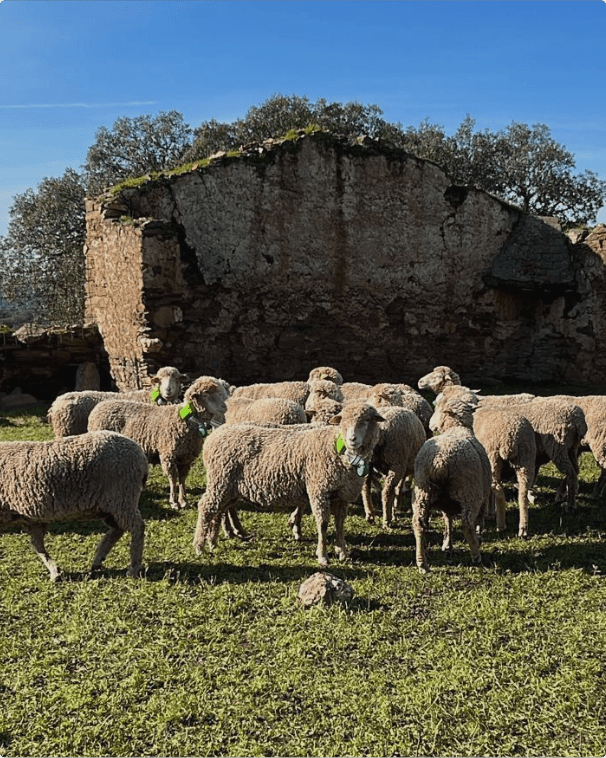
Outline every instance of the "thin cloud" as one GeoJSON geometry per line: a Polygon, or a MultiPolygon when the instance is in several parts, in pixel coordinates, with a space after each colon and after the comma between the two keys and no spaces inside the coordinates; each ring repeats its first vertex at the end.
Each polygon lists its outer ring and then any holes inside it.
{"type": "Polygon", "coordinates": [[[0,109],[18,109],[41,108],[91,108],[114,107],[149,105],[155,105],[158,101],[129,101],[131,102],[115,103],[53,103],[31,104],[0,104],[0,109]]]}

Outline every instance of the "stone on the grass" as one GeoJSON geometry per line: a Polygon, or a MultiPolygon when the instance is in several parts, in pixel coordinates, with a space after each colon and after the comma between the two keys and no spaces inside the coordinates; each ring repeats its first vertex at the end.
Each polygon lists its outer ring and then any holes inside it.
{"type": "Polygon", "coordinates": [[[306,607],[316,604],[330,605],[335,602],[341,602],[346,603],[350,602],[353,596],[353,588],[350,584],[339,578],[326,572],[317,572],[310,577],[300,586],[298,596],[300,603],[306,607]]]}

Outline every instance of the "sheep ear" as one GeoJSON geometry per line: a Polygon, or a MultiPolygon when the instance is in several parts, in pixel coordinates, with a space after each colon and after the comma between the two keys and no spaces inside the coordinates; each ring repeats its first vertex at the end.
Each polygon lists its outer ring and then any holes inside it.
{"type": "Polygon", "coordinates": [[[151,385],[154,386],[160,384],[160,380],[158,376],[156,375],[152,377],[151,378],[151,385]]]}
{"type": "Polygon", "coordinates": [[[310,418],[312,418],[316,415],[317,411],[314,409],[305,409],[305,411],[306,415],[310,418]]]}
{"type": "Polygon", "coordinates": [[[377,422],[381,422],[385,421],[385,418],[378,413],[375,415],[375,419],[377,422]]]}
{"type": "Polygon", "coordinates": [[[341,414],[337,414],[330,419],[328,423],[332,425],[339,425],[341,422],[342,416],[341,414]]]}

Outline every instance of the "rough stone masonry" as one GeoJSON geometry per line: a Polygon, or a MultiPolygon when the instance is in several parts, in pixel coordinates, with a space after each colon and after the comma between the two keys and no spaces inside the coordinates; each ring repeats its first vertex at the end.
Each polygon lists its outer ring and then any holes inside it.
{"type": "Polygon", "coordinates": [[[347,380],[412,382],[438,364],[449,364],[464,376],[534,381],[605,382],[606,228],[603,224],[574,243],[556,228],[473,187],[457,187],[438,166],[365,137],[354,143],[322,132],[299,134],[295,139],[273,140],[243,148],[236,154],[220,154],[182,172],[153,178],[87,202],[87,320],[98,323],[118,387],[140,387],[160,365],[174,365],[187,372],[220,376],[233,384],[302,378],[316,365],[334,365],[347,380]]]}

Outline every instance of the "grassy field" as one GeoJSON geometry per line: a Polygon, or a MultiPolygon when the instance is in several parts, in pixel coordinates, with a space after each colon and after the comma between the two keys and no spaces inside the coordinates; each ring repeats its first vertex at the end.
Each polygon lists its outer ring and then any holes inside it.
{"type": "MultiPolygon", "coordinates": [[[[64,581],[54,586],[23,533],[15,529],[0,535],[0,756],[365,756],[603,756],[606,752],[606,505],[587,498],[599,472],[590,454],[583,454],[579,504],[576,514],[565,515],[551,498],[557,473],[550,465],[540,470],[540,501],[530,508],[530,539],[516,538],[515,490],[509,490],[508,535],[497,535],[489,522],[483,542],[484,569],[473,567],[457,523],[454,560],[440,553],[441,520],[435,517],[430,542],[431,573],[422,577],[414,565],[414,545],[409,512],[402,515],[391,533],[364,523],[361,507],[354,507],[345,524],[353,562],[331,564],[331,571],[353,584],[355,595],[350,605],[304,610],[297,603],[298,585],[315,571],[315,528],[310,516],[304,517],[304,543],[292,541],[285,513],[262,513],[243,506],[240,517],[256,538],[250,543],[221,540],[214,556],[196,557],[192,547],[197,502],[205,479],[200,462],[189,477],[191,508],[179,513],[168,508],[168,482],[155,466],[140,505],[146,521],[145,574],[141,580],[127,579],[128,539],[121,540],[108,558],[106,570],[93,578],[86,573],[102,533],[101,523],[52,525],[46,546],[64,571],[64,581]]],[[[35,413],[0,418],[0,439],[50,439],[53,432],[35,413]]]]}

